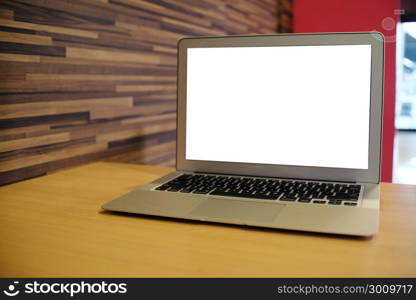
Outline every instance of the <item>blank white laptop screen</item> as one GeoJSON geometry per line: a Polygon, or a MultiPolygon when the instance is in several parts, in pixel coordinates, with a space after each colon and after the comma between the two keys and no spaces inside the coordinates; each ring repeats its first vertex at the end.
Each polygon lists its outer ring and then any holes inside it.
{"type": "Polygon", "coordinates": [[[362,169],[368,169],[371,56],[371,45],[328,45],[322,46],[191,48],[187,49],[186,159],[195,160],[324,167],[362,169]]]}

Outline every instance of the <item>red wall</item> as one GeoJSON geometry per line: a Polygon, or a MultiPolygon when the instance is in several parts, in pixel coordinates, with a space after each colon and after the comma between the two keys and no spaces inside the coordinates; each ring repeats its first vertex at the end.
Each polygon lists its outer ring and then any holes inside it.
{"type": "Polygon", "coordinates": [[[395,28],[390,27],[392,19],[384,19],[387,18],[399,19],[394,10],[400,8],[400,0],[294,0],[293,19],[293,24],[294,32],[335,32],[358,31],[367,31],[376,30],[381,32],[385,35],[386,41],[385,50],[384,115],[383,125],[382,166],[381,181],[392,182],[392,177],[393,147],[395,130],[394,125],[395,95],[395,28]]]}

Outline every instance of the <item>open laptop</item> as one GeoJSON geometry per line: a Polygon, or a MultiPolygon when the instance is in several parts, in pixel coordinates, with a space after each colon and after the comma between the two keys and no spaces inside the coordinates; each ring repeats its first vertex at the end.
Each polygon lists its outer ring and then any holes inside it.
{"type": "Polygon", "coordinates": [[[215,222],[285,229],[362,236],[369,236],[378,232],[380,191],[379,186],[383,92],[383,37],[380,33],[368,32],[363,33],[299,34],[184,38],[178,44],[178,68],[177,171],[139,188],[104,205],[104,210],[215,222]]]}

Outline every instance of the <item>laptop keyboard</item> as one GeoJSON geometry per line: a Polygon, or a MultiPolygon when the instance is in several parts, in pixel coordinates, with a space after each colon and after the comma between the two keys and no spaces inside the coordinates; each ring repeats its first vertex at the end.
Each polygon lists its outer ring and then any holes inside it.
{"type": "Polygon", "coordinates": [[[228,196],[244,198],[306,203],[337,205],[356,206],[360,195],[361,186],[356,184],[339,184],[322,182],[284,180],[246,177],[184,174],[172,180],[157,187],[155,190],[182,193],[205,194],[223,196],[228,196]]]}

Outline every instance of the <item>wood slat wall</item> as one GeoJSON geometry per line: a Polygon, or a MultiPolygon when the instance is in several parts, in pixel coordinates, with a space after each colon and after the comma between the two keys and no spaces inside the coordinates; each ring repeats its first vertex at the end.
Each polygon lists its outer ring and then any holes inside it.
{"type": "Polygon", "coordinates": [[[183,36],[270,33],[278,31],[290,31],[291,0],[156,0],[152,1],[136,0],[75,0],[71,1],[55,0],[1,0],[0,8],[0,185],[42,175],[66,167],[112,156],[112,160],[152,164],[175,165],[176,73],[176,43],[183,36]]]}

